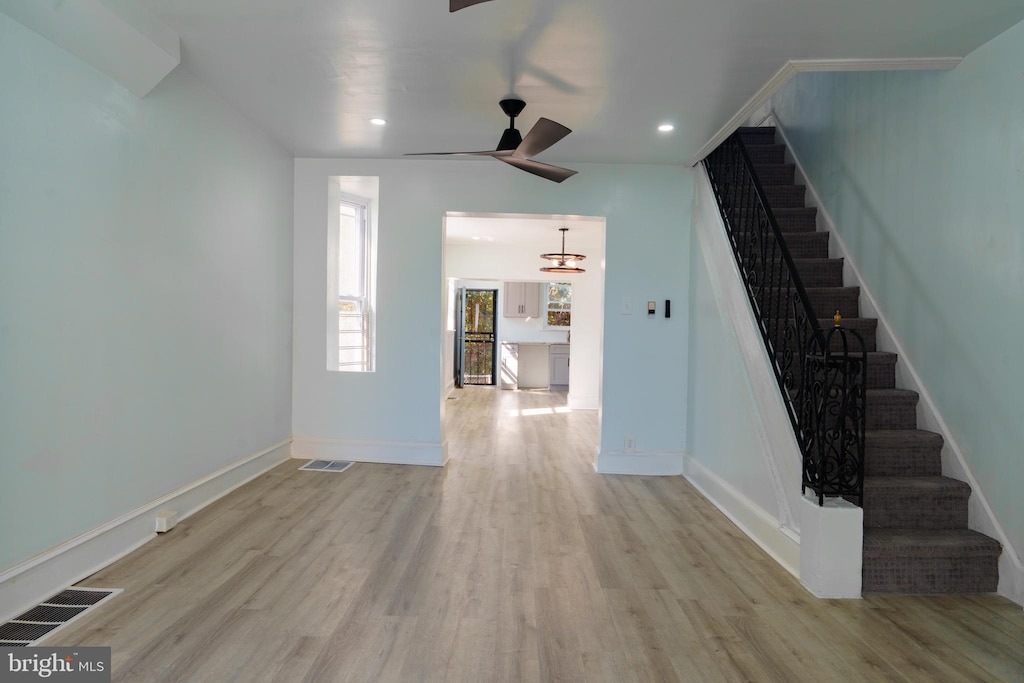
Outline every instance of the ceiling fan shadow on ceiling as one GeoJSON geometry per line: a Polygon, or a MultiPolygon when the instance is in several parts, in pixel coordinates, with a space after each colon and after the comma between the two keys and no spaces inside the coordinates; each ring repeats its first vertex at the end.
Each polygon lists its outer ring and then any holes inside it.
{"type": "Polygon", "coordinates": [[[455,12],[462,9],[478,4],[489,1],[490,0],[450,0],[450,12],[455,12]]]}
{"type": "Polygon", "coordinates": [[[530,158],[544,151],[569,134],[571,130],[563,125],[546,118],[540,118],[524,138],[515,127],[515,119],[527,105],[520,98],[510,97],[499,101],[503,111],[510,119],[510,125],[503,133],[495,150],[467,152],[442,152],[408,153],[403,156],[489,156],[520,169],[551,181],[560,183],[577,173],[577,171],[535,161],[530,158]]]}

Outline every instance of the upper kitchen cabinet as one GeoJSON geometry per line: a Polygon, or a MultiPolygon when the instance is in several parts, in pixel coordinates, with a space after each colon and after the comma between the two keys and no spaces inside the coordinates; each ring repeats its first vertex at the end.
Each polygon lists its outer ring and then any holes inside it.
{"type": "Polygon", "coordinates": [[[504,316],[511,318],[537,318],[540,314],[540,283],[534,282],[505,282],[504,287],[504,316]]]}

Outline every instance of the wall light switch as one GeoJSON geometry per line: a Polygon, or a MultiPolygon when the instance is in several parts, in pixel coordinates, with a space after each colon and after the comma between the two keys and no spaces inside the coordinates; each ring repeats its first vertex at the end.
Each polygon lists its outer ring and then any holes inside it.
{"type": "Polygon", "coordinates": [[[632,315],[632,300],[627,297],[623,297],[622,301],[621,314],[626,315],[632,315]]]}
{"type": "Polygon", "coordinates": [[[648,315],[655,315],[656,311],[656,301],[647,301],[647,309],[648,315]]]}

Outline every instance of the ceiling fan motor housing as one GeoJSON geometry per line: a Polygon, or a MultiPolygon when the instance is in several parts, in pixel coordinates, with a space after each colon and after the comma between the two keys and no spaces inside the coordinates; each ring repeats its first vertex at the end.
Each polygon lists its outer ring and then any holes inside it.
{"type": "Polygon", "coordinates": [[[522,143],[522,136],[518,130],[512,127],[505,129],[499,141],[496,151],[514,150],[522,143]]]}
{"type": "Polygon", "coordinates": [[[510,97],[511,98],[502,99],[499,103],[502,110],[510,119],[510,123],[509,128],[505,129],[499,141],[496,151],[504,151],[516,149],[522,143],[522,137],[519,131],[515,127],[514,119],[522,112],[526,105],[525,101],[518,98],[510,97]]]}
{"type": "Polygon", "coordinates": [[[498,103],[504,113],[511,118],[515,118],[522,112],[526,105],[524,100],[514,97],[503,99],[498,103]]]}

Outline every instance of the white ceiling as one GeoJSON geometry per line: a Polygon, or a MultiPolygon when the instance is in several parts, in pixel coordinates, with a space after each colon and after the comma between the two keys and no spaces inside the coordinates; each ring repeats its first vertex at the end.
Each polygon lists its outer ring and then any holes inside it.
{"type": "Polygon", "coordinates": [[[406,152],[493,149],[506,122],[496,102],[513,90],[529,103],[517,125],[524,134],[540,115],[559,121],[575,132],[538,158],[558,162],[684,163],[789,59],[938,57],[963,56],[1024,18],[1024,4],[1019,0],[495,0],[449,14],[446,0],[138,0],[181,36],[183,63],[222,96],[298,156],[395,158],[406,152]],[[657,134],[656,124],[675,122],[674,134],[657,134]],[[389,120],[386,127],[372,126],[367,119],[378,116],[389,120]]]}

